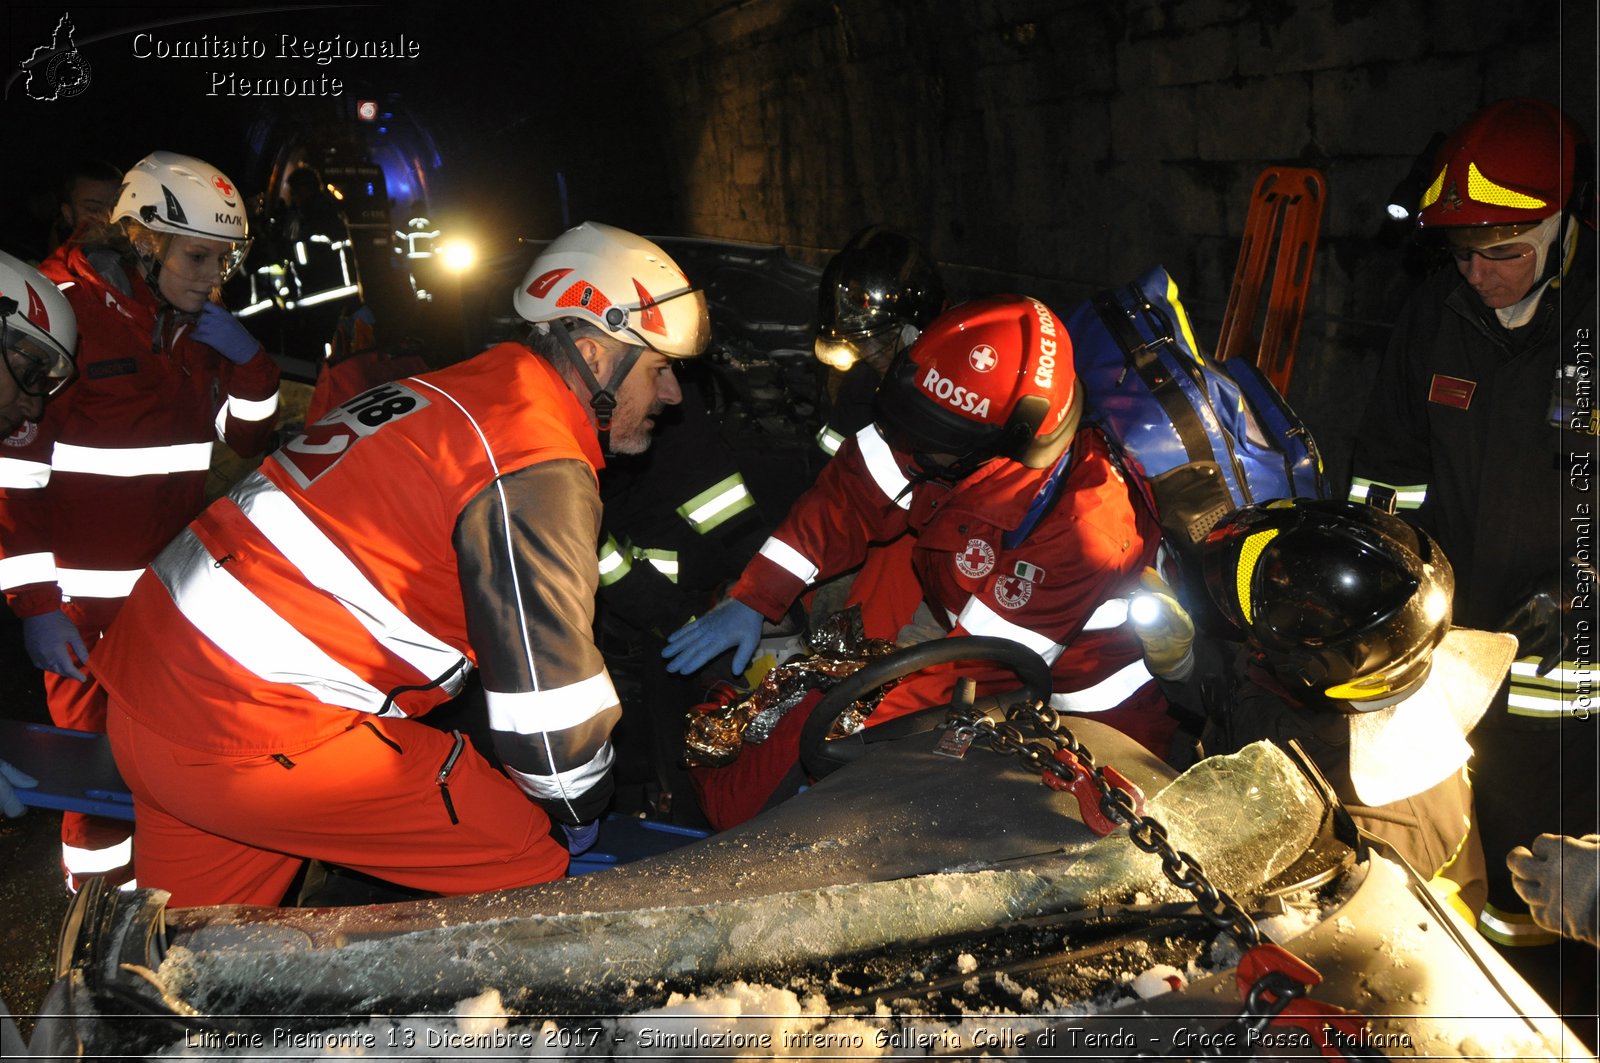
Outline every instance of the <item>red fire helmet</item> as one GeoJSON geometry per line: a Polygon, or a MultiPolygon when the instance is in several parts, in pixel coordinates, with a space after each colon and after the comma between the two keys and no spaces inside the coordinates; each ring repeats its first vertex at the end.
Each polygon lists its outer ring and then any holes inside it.
{"type": "Polygon", "coordinates": [[[1574,177],[1587,154],[1588,141],[1572,120],[1548,102],[1529,98],[1509,98],[1490,105],[1456,130],[1445,142],[1434,164],[1434,178],[1421,197],[1418,224],[1423,229],[1452,227],[1521,225],[1536,223],[1570,206],[1581,215],[1583,206],[1574,200],[1574,177]]]}

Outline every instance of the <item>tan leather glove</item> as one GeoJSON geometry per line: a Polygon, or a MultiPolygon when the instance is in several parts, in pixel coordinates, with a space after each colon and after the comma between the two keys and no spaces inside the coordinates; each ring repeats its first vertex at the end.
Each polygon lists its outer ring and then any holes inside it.
{"type": "Polygon", "coordinates": [[[1159,678],[1181,681],[1187,678],[1193,668],[1194,660],[1192,650],[1195,634],[1194,622],[1173,595],[1172,589],[1154,568],[1146,568],[1141,575],[1139,588],[1130,604],[1130,618],[1134,632],[1141,643],[1149,671],[1159,678]]]}
{"type": "Polygon", "coordinates": [[[1531,848],[1518,846],[1505,857],[1516,892],[1529,906],[1533,920],[1541,927],[1568,938],[1600,947],[1600,931],[1597,927],[1597,900],[1600,896],[1600,835],[1588,835],[1581,838],[1541,833],[1534,841],[1531,848]]]}

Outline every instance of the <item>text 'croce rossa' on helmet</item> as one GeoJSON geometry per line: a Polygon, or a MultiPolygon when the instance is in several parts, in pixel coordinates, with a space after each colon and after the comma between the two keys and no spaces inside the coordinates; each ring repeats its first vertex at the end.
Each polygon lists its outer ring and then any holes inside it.
{"type": "Polygon", "coordinates": [[[1269,670],[1291,691],[1321,696],[1348,710],[1366,711],[1392,704],[1418,688],[1428,675],[1432,653],[1451,626],[1454,583],[1452,565],[1429,535],[1400,518],[1364,504],[1343,501],[1294,499],[1244,507],[1218,525],[1201,545],[1201,564],[1207,590],[1224,617],[1260,651],[1269,670]]]}
{"type": "Polygon", "coordinates": [[[143,158],[126,174],[111,216],[112,222],[131,220],[161,237],[191,236],[220,241],[229,245],[221,279],[227,279],[241,264],[249,248],[248,220],[243,197],[237,186],[217,168],[197,158],[166,151],[155,151],[143,158]]]}
{"type": "Polygon", "coordinates": [[[10,373],[23,394],[47,396],[56,392],[70,380],[75,368],[74,358],[77,342],[77,327],[74,313],[65,295],[39,271],[10,255],[0,252],[0,344],[10,373]]]}
{"type": "Polygon", "coordinates": [[[825,266],[819,285],[817,334],[814,351],[818,359],[833,369],[846,370],[859,360],[878,354],[886,358],[911,341],[945,308],[945,287],[934,263],[915,240],[901,232],[881,226],[871,226],[856,233],[825,266]]]}
{"type": "Polygon", "coordinates": [[[1586,214],[1592,156],[1588,141],[1573,121],[1553,105],[1530,97],[1499,100],[1468,120],[1445,140],[1433,164],[1431,181],[1421,196],[1418,224],[1422,230],[1474,228],[1488,231],[1472,235],[1476,244],[1508,238],[1564,210],[1578,218],[1586,214]]]}
{"type": "Polygon", "coordinates": [[[882,435],[893,447],[916,456],[924,472],[945,479],[960,479],[993,457],[1007,457],[1035,469],[1052,466],[1070,444],[1081,415],[1082,399],[1073,368],[1071,341],[1063,322],[1038,299],[1014,295],[996,295],[960,304],[936,318],[912,345],[897,355],[877,393],[875,420],[882,435]]]}

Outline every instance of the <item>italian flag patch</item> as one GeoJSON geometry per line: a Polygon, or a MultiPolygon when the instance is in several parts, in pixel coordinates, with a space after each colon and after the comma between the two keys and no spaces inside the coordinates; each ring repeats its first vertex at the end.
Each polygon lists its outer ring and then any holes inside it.
{"type": "Polygon", "coordinates": [[[1045,576],[1045,570],[1039,567],[1023,561],[1017,561],[1012,572],[1017,577],[1037,584],[1042,582],[1045,576]]]}

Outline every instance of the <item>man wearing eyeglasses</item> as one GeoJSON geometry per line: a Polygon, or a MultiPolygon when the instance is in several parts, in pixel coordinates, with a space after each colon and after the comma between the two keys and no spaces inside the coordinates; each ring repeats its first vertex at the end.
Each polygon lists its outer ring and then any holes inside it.
{"type": "MultiPolygon", "coordinates": [[[[75,369],[73,356],[77,341],[76,320],[69,303],[51,281],[22,261],[0,251],[0,349],[4,350],[6,374],[0,375],[0,438],[9,437],[41,415],[44,400],[69,382],[75,369]]],[[[0,493],[28,478],[30,470],[0,449],[0,493]]],[[[5,554],[0,549],[0,571],[6,567],[5,554]]]]}
{"type": "MultiPolygon", "coordinates": [[[[1468,627],[1510,632],[1520,643],[1509,681],[1472,736],[1476,815],[1489,867],[1490,893],[1479,927],[1557,1007],[1555,937],[1535,924],[1513,887],[1505,856],[1541,833],[1582,835],[1596,831],[1595,604],[1596,438],[1594,197],[1590,140],[1569,117],[1545,101],[1522,98],[1497,101],[1461,126],[1442,145],[1418,214],[1419,239],[1438,241],[1451,260],[1423,284],[1401,314],[1356,440],[1351,497],[1400,512],[1433,533],[1456,569],[1455,623],[1468,627]]],[[[1562,991],[1590,993],[1576,1008],[1593,1014],[1593,953],[1567,975],[1562,991]]]]}
{"type": "MultiPolygon", "coordinates": [[[[0,495],[10,488],[28,488],[38,472],[13,456],[17,446],[26,445],[25,437],[13,442],[12,436],[26,436],[25,426],[40,417],[45,399],[69,382],[75,370],[74,353],[77,342],[76,320],[68,300],[43,274],[15,257],[0,252],[0,347],[4,352],[6,373],[0,375],[0,433],[5,449],[0,449],[0,495]]],[[[12,565],[3,549],[4,527],[0,525],[0,579],[12,565]]]]}

